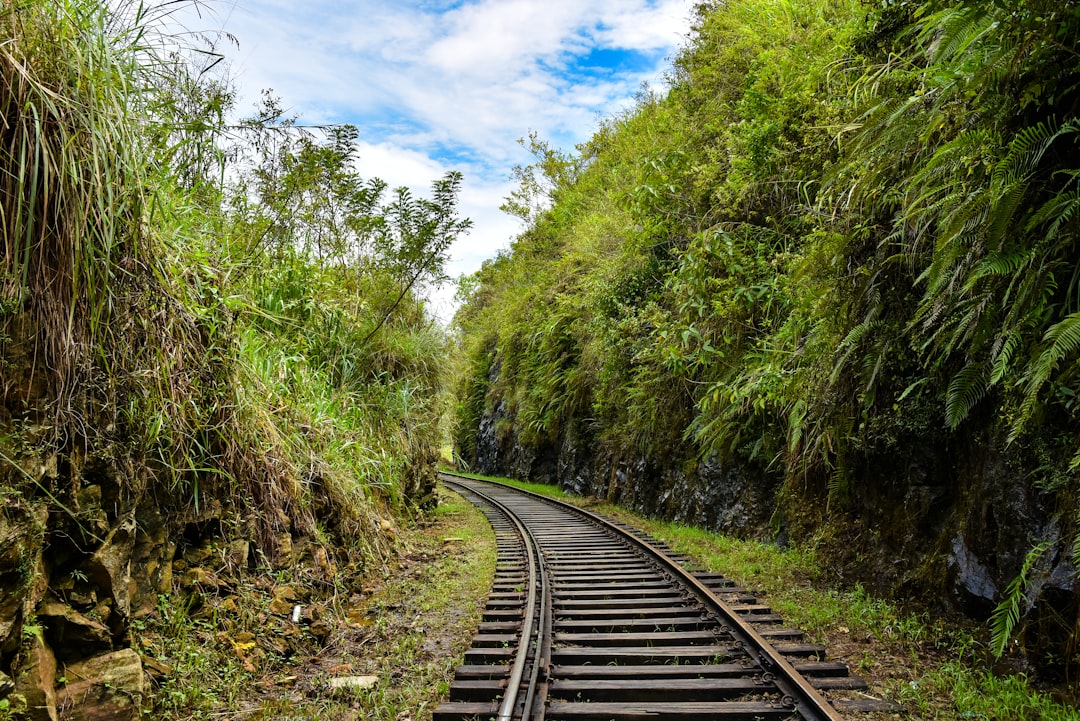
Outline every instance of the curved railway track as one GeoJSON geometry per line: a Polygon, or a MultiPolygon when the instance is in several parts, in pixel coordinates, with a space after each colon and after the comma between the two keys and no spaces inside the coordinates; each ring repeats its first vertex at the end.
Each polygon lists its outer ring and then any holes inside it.
{"type": "Polygon", "coordinates": [[[495,530],[499,549],[495,579],[477,636],[450,689],[449,700],[436,708],[433,721],[460,721],[468,719],[598,721],[716,719],[838,721],[844,712],[891,710],[892,706],[866,697],[826,699],[826,695],[860,690],[866,683],[849,675],[845,665],[825,660],[825,648],[804,642],[802,632],[787,627],[752,595],[717,573],[690,573],[685,559],[674,555],[662,543],[577,507],[498,484],[442,473],[442,480],[482,509],[495,530]]]}

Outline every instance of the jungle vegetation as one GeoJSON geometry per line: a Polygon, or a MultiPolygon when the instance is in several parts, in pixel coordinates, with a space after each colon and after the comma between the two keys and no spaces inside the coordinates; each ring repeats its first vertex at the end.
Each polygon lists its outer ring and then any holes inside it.
{"type": "MultiPolygon", "coordinates": [[[[587,427],[596,446],[616,458],[645,458],[656,466],[711,458],[751,468],[780,486],[780,503],[811,500],[819,508],[846,509],[861,485],[877,482],[859,470],[920,445],[986,444],[1017,460],[1015,485],[1046,496],[1063,533],[1055,557],[1077,553],[1080,360],[1080,119],[1079,3],[1066,0],[711,0],[698,4],[692,31],[672,65],[665,91],[643,89],[634,108],[602,122],[591,139],[569,152],[553,148],[534,135],[526,140],[537,161],[517,173],[520,185],[504,208],[522,219],[523,229],[509,247],[463,284],[456,328],[465,360],[457,381],[455,444],[463,464],[474,463],[480,420],[501,418],[495,430],[526,445],[556,444],[570,425],[587,427]]],[[[995,650],[1000,655],[1030,604],[1025,578],[1049,546],[1033,540],[1018,550],[1011,583],[994,614],[995,650]]],[[[1075,638],[1074,619],[1065,618],[1061,637],[1075,638]]]]}
{"type": "Polygon", "coordinates": [[[230,38],[177,35],[169,21],[176,4],[100,3],[84,0],[29,0],[0,7],[0,234],[0,485],[9,504],[42,502],[61,517],[70,511],[84,479],[107,468],[124,498],[149,497],[168,509],[196,509],[215,500],[237,510],[231,521],[266,550],[280,532],[324,533],[368,558],[379,555],[379,519],[425,502],[434,485],[445,335],[424,306],[424,288],[443,279],[449,244],[470,225],[456,213],[460,174],[435,180],[428,198],[359,175],[354,166],[359,132],[354,127],[303,128],[281,111],[281,102],[268,92],[258,108],[239,109],[216,47],[230,38]]]}

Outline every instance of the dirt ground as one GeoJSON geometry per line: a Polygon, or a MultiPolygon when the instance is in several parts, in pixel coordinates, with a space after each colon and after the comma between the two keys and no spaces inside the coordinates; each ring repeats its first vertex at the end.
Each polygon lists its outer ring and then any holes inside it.
{"type": "Polygon", "coordinates": [[[396,552],[383,568],[360,577],[340,578],[334,588],[318,587],[287,571],[250,577],[228,589],[218,589],[163,608],[139,630],[138,645],[152,679],[151,714],[160,719],[313,721],[317,719],[423,721],[447,690],[455,668],[474,634],[494,570],[494,537],[484,517],[457,495],[441,490],[439,510],[408,527],[394,528],[396,552]]]}

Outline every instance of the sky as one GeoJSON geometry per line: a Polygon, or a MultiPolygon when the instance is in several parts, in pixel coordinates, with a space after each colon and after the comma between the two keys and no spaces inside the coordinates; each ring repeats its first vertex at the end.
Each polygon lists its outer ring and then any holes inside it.
{"type": "MultiPolygon", "coordinates": [[[[473,228],[453,246],[447,272],[453,277],[476,270],[521,231],[520,221],[497,209],[513,188],[511,169],[533,159],[516,141],[533,131],[557,148],[568,150],[591,137],[600,120],[630,106],[643,83],[662,88],[665,70],[689,31],[693,0],[403,0],[397,3],[362,0],[213,0],[191,4],[178,18],[190,31],[229,33],[237,42],[219,42],[237,90],[240,115],[251,115],[262,90],[270,87],[301,123],[352,123],[360,129],[360,174],[426,194],[432,182],[453,169],[465,174],[459,212],[473,221],[473,228]]],[[[452,286],[435,292],[436,311],[445,319],[451,314],[452,286]]]]}

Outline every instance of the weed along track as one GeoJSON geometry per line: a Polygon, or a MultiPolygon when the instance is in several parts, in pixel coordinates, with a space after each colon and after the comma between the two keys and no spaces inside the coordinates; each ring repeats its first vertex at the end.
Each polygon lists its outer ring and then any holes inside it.
{"type": "Polygon", "coordinates": [[[435,721],[471,719],[617,720],[632,719],[788,719],[833,720],[861,712],[886,710],[886,704],[857,693],[866,686],[842,664],[825,660],[825,648],[804,641],[802,632],[784,626],[782,620],[750,594],[719,574],[689,572],[686,559],[673,555],[663,544],[590,512],[503,485],[444,474],[442,480],[482,509],[495,528],[499,549],[496,577],[479,630],[450,690],[449,700],[434,710],[435,721]]]}

